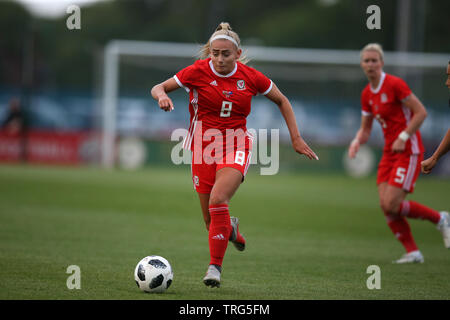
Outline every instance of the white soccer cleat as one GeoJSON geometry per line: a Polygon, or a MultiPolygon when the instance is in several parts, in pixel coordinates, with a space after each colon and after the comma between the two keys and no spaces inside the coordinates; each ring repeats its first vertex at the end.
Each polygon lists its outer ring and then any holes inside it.
{"type": "Polygon", "coordinates": [[[424,258],[420,251],[416,250],[418,251],[413,251],[409,253],[404,254],[400,259],[393,261],[394,264],[398,264],[415,263],[422,263],[424,262],[424,258]]]}
{"type": "Polygon", "coordinates": [[[220,283],[221,269],[219,266],[213,265],[209,265],[208,269],[204,278],[203,281],[206,286],[216,287],[220,287],[220,283]]]}
{"type": "Polygon", "coordinates": [[[441,214],[441,218],[439,222],[436,227],[442,234],[444,242],[445,247],[450,250],[450,218],[449,213],[445,211],[441,211],[440,214],[441,214]]]}
{"type": "Polygon", "coordinates": [[[231,241],[237,250],[241,251],[245,250],[245,243],[246,245],[245,239],[241,234],[239,238],[238,239],[239,225],[239,221],[237,217],[232,217],[231,216],[230,221],[232,228],[232,232],[229,241],[231,241]]]}

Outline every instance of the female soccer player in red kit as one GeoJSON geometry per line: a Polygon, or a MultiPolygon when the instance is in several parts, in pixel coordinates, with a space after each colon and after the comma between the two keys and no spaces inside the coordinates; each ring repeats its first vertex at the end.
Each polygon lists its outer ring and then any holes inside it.
{"type": "Polygon", "coordinates": [[[354,158],[359,149],[360,145],[367,142],[370,136],[373,119],[377,119],[382,128],[385,141],[382,157],[378,166],[377,181],[380,205],[386,217],[388,226],[405,248],[407,253],[393,263],[423,263],[424,259],[415,242],[406,218],[426,219],[436,225],[443,235],[445,247],[450,248],[450,221],[449,214],[444,211],[439,212],[414,201],[409,201],[405,199],[408,193],[412,193],[414,189],[416,180],[420,172],[420,164],[423,159],[424,149],[419,129],[427,114],[425,108],[402,79],[383,72],[383,52],[380,44],[368,44],[361,52],[361,66],[369,81],[361,94],[362,114],[361,126],[355,137],[351,143],[348,151],[350,158],[354,158]]]}
{"type": "Polygon", "coordinates": [[[238,231],[238,219],[229,215],[229,202],[246,175],[250,161],[253,138],[246,128],[246,118],[250,112],[252,96],[262,94],[278,106],[288,127],[294,150],[310,159],[318,159],[300,135],[292,107],[288,99],[284,96],[273,82],[259,71],[245,65],[245,60],[242,56],[239,36],[233,31],[228,23],[221,23],[204,46],[199,60],[178,72],[175,76],[153,87],[151,93],[161,109],[171,111],[174,107],[168,93],[181,87],[189,92],[190,127],[189,132],[184,141],[184,148],[192,150],[192,161],[191,168],[194,187],[198,194],[205,224],[209,234],[210,263],[203,281],[207,286],[219,287],[223,260],[228,242],[232,242],[238,250],[242,251],[245,247],[245,239],[238,231]]]}

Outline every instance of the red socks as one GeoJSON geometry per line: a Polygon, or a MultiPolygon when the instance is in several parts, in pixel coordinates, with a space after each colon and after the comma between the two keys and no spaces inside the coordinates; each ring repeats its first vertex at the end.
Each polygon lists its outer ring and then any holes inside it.
{"type": "Polygon", "coordinates": [[[209,246],[211,259],[210,264],[222,266],[223,259],[227,248],[229,238],[231,234],[232,230],[231,226],[230,221],[229,209],[227,204],[221,204],[217,205],[210,205],[209,210],[211,221],[209,229],[209,246]]]}
{"type": "Polygon", "coordinates": [[[418,250],[418,248],[415,242],[411,232],[410,227],[406,219],[402,216],[398,216],[386,215],[387,223],[391,230],[399,241],[400,241],[406,250],[407,253],[418,250]]]}
{"type": "Polygon", "coordinates": [[[400,214],[409,218],[422,219],[428,220],[435,224],[439,222],[441,217],[439,212],[423,205],[419,203],[412,201],[404,200],[400,206],[400,214]]]}
{"type": "Polygon", "coordinates": [[[411,232],[410,227],[405,217],[419,219],[424,219],[436,224],[440,221],[441,216],[439,212],[416,202],[412,201],[404,200],[400,206],[399,215],[390,215],[385,213],[387,219],[387,223],[390,228],[399,241],[400,241],[406,250],[407,253],[418,250],[418,248],[415,242],[411,232]]]}

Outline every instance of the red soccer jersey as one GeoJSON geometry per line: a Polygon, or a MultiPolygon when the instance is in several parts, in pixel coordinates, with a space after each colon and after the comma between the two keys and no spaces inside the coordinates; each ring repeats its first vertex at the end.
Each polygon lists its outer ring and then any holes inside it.
{"type": "MultiPolygon", "coordinates": [[[[383,72],[381,76],[380,82],[377,88],[373,89],[369,83],[363,90],[361,95],[362,115],[373,115],[379,122],[383,131],[385,142],[383,152],[392,152],[391,149],[393,143],[401,132],[405,130],[412,117],[412,111],[403,105],[403,101],[412,94],[411,90],[405,82],[401,79],[392,75],[383,72]]],[[[410,138],[406,144],[405,152],[408,154],[418,154],[424,152],[421,135],[418,129],[410,138]]]]}
{"type": "Polygon", "coordinates": [[[273,85],[272,81],[260,72],[239,62],[237,62],[233,71],[227,75],[220,75],[213,67],[211,58],[201,60],[197,60],[194,64],[187,67],[178,72],[174,77],[179,86],[183,87],[189,92],[190,102],[189,106],[190,118],[190,122],[189,133],[185,140],[184,146],[187,150],[192,148],[192,141],[198,122],[201,121],[202,127],[202,134],[209,129],[217,129],[225,134],[225,129],[242,129],[245,133],[246,129],[246,118],[249,114],[251,110],[251,99],[258,94],[266,95],[271,89],[273,85]]]}

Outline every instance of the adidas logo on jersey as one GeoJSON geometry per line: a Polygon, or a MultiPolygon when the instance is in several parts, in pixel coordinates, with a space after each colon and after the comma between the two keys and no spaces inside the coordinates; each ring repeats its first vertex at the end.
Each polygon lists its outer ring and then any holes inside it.
{"type": "Polygon", "coordinates": [[[210,82],[210,85],[217,86],[219,85],[217,84],[216,80],[212,80],[214,81],[210,82]]]}
{"type": "Polygon", "coordinates": [[[213,235],[212,239],[219,240],[226,240],[226,238],[222,235],[224,234],[218,234],[214,236],[213,235]]]}

